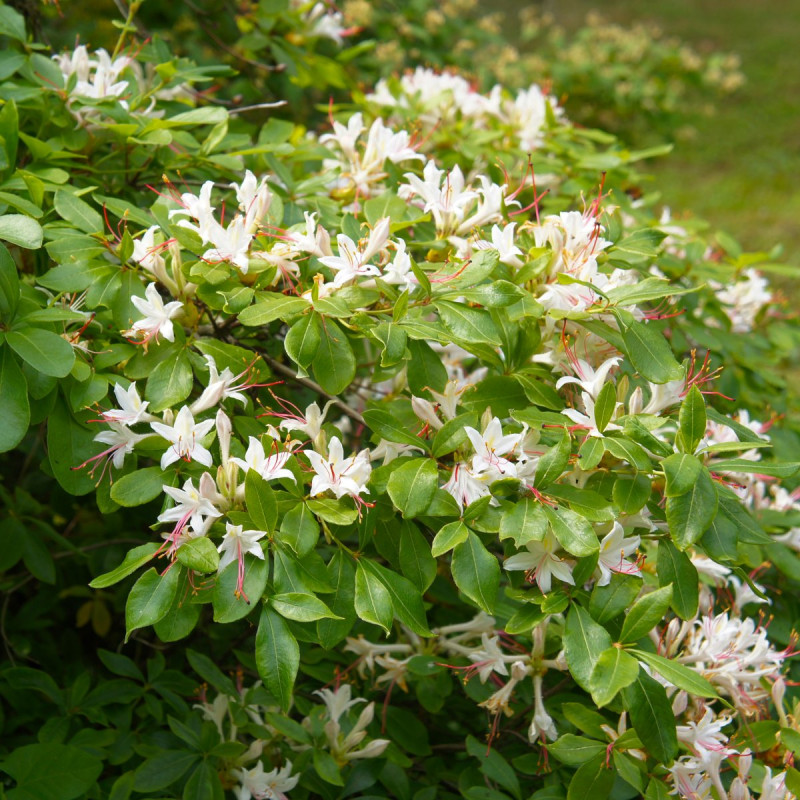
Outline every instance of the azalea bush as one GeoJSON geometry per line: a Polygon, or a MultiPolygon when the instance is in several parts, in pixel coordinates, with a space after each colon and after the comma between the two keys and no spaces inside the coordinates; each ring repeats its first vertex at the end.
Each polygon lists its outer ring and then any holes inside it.
{"type": "MultiPolygon", "coordinates": [[[[214,93],[239,80],[228,65],[176,59],[161,40],[140,40],[132,8],[115,45],[50,53],[30,38],[20,14],[1,5],[0,277],[3,499],[0,626],[6,661],[0,673],[5,790],[13,798],[448,798],[792,798],[800,782],[792,760],[800,751],[794,632],[800,564],[796,401],[785,380],[799,335],[765,275],[790,271],[771,253],[747,253],[737,242],[661,210],[637,165],[654,151],[631,151],[606,132],[574,126],[554,95],[537,86],[479,92],[458,74],[424,69],[374,82],[310,128],[283,118],[284,107],[229,111],[214,93]]],[[[297,6],[321,30],[337,22],[333,8],[297,6]]]]}

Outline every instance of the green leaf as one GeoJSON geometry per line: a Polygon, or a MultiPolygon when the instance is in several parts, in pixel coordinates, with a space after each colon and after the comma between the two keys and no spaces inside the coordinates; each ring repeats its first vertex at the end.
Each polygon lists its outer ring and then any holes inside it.
{"type": "Polygon", "coordinates": [[[456,303],[444,300],[435,301],[436,307],[446,328],[452,332],[454,336],[466,342],[487,344],[497,346],[502,344],[500,336],[494,323],[489,313],[483,310],[475,309],[460,303],[456,303]]]}
{"type": "Polygon", "coordinates": [[[165,750],[147,759],[136,769],[134,788],[137,792],[148,793],[165,789],[181,778],[200,757],[198,753],[179,750],[165,750]]]}
{"type": "Polygon", "coordinates": [[[296,592],[276,594],[270,598],[270,604],[280,615],[297,622],[310,622],[325,618],[341,619],[329,609],[327,605],[313,594],[296,592]]]}
{"type": "Polygon", "coordinates": [[[242,588],[243,592],[237,594],[238,576],[238,565],[236,561],[226,566],[217,577],[212,598],[214,622],[227,623],[236,621],[248,615],[263,594],[268,580],[269,566],[266,558],[262,560],[250,554],[244,554],[245,575],[242,588]]]}
{"type": "Polygon", "coordinates": [[[571,450],[571,437],[565,428],[558,442],[540,457],[535,471],[534,484],[538,489],[543,489],[549,484],[557,480],[563,473],[567,467],[571,450]]]}
{"type": "Polygon", "coordinates": [[[431,636],[428,625],[421,593],[419,589],[406,578],[370,559],[362,559],[361,563],[365,569],[379,579],[388,591],[391,599],[395,617],[416,634],[423,636],[431,636]]]}
{"type": "Polygon", "coordinates": [[[352,560],[341,551],[336,551],[327,566],[327,573],[334,591],[330,606],[333,612],[342,619],[323,619],[317,622],[317,631],[322,647],[329,650],[336,646],[349,632],[355,619],[354,598],[355,567],[352,560]]]}
{"type": "Polygon", "coordinates": [[[322,329],[319,314],[314,313],[303,316],[293,324],[287,333],[284,343],[285,352],[301,367],[306,368],[311,364],[318,350],[321,340],[322,329]]]}
{"type": "Polygon", "coordinates": [[[624,642],[633,642],[637,641],[650,632],[656,625],[662,621],[671,602],[673,592],[672,585],[668,585],[644,595],[637,600],[626,615],[623,624],[619,641],[624,642]]]}
{"type": "Polygon", "coordinates": [[[642,508],[650,497],[652,490],[652,484],[649,476],[641,472],[631,476],[621,475],[617,477],[612,489],[612,496],[615,504],[624,514],[634,514],[642,508]]]}
{"type": "Polygon", "coordinates": [[[370,333],[383,345],[380,363],[381,367],[391,367],[403,360],[406,355],[406,350],[408,337],[406,331],[396,324],[384,322],[376,326],[370,333]]]}
{"type": "Polygon", "coordinates": [[[485,743],[479,741],[472,736],[468,736],[466,740],[466,748],[468,753],[479,761],[481,772],[491,781],[495,782],[510,792],[516,799],[521,800],[521,791],[519,781],[515,771],[505,758],[500,754],[496,748],[488,748],[485,743]]]}
{"type": "Polygon", "coordinates": [[[395,506],[400,510],[405,518],[410,518],[418,516],[424,512],[430,504],[438,485],[438,472],[436,463],[433,459],[415,458],[403,464],[392,472],[387,483],[387,489],[390,497],[395,506]]]}
{"type": "Polygon", "coordinates": [[[278,536],[279,541],[286,543],[300,558],[313,550],[319,538],[320,530],[319,526],[311,511],[305,503],[298,503],[287,512],[282,519],[278,536]]]}
{"type": "Polygon", "coordinates": [[[611,702],[619,691],[630,685],[636,678],[639,672],[639,665],[636,659],[620,648],[612,646],[601,653],[598,658],[589,679],[589,684],[593,700],[599,706],[604,706],[611,702]]]}
{"type": "Polygon", "coordinates": [[[769,476],[783,479],[793,477],[800,468],[800,462],[788,462],[780,463],[774,462],[754,461],[746,459],[729,459],[711,462],[710,466],[714,472],[736,472],[769,476]]]}
{"type": "Polygon", "coordinates": [[[677,687],[685,690],[693,695],[701,697],[715,698],[719,696],[713,685],[705,678],[697,672],[677,662],[652,653],[632,648],[629,652],[660,674],[668,681],[677,687]]]}
{"type": "Polygon", "coordinates": [[[673,541],[679,550],[684,550],[697,542],[713,521],[717,511],[718,500],[717,491],[707,469],[703,468],[698,474],[696,481],[688,492],[678,497],[668,497],[666,505],[666,518],[673,541]]]}
{"type": "Polygon", "coordinates": [[[238,316],[239,321],[246,326],[262,326],[278,319],[285,320],[302,312],[309,308],[310,302],[302,298],[275,293],[260,294],[256,303],[242,311],[238,316]]]}
{"type": "Polygon", "coordinates": [[[299,645],[284,619],[265,604],[262,609],[256,636],[256,666],[265,686],[277,700],[284,713],[289,710],[292,700],[292,692],[300,661],[299,645]]]}
{"type": "Polygon", "coordinates": [[[314,376],[324,391],[332,395],[337,395],[349,386],[355,376],[356,368],[356,360],[351,346],[346,335],[337,324],[329,318],[324,321],[321,341],[312,365],[314,376]]]}
{"type": "Polygon", "coordinates": [[[454,548],[451,564],[451,572],[456,585],[464,595],[488,613],[492,613],[497,599],[501,570],[496,557],[487,550],[477,535],[470,531],[466,540],[454,548]]]}
{"type": "Polygon", "coordinates": [[[618,322],[624,346],[633,365],[645,379],[654,383],[661,384],[681,378],[683,374],[683,368],[675,359],[669,344],[663,334],[651,325],[635,320],[629,312],[617,308],[612,311],[618,322]]]}
{"type": "Polygon", "coordinates": [[[589,606],[589,612],[598,623],[604,624],[618,616],[635,600],[641,588],[641,581],[633,579],[629,576],[618,573],[612,573],[609,583],[604,586],[595,585],[590,597],[589,606]]]}
{"type": "Polygon", "coordinates": [[[676,549],[672,543],[665,539],[658,542],[657,573],[660,586],[672,585],[673,589],[671,603],[672,610],[681,618],[685,620],[692,620],[697,612],[699,600],[699,582],[697,570],[688,555],[676,549]]]}
{"type": "Polygon", "coordinates": [[[162,642],[175,642],[187,637],[195,628],[199,620],[202,610],[202,604],[192,602],[192,593],[191,576],[188,570],[184,570],[173,601],[167,614],[153,626],[156,634],[162,642]]]}
{"type": "Polygon", "coordinates": [[[693,385],[682,402],[679,413],[679,428],[682,451],[689,453],[694,453],[705,434],[707,421],[703,396],[697,386],[693,385]]]}
{"type": "Polygon", "coordinates": [[[577,605],[572,605],[568,613],[564,633],[564,640],[565,655],[570,672],[577,683],[586,691],[591,692],[590,678],[600,654],[612,646],[612,640],[610,635],[601,625],[597,624],[585,610],[577,605]]]}
{"type": "Polygon", "coordinates": [[[257,529],[269,533],[274,532],[277,523],[278,511],[275,493],[266,481],[255,471],[251,469],[246,473],[245,486],[245,498],[247,506],[247,512],[257,529]]]}
{"type": "Polygon", "coordinates": [[[478,423],[477,415],[471,411],[446,421],[443,425],[435,434],[432,445],[432,452],[435,457],[439,458],[454,451],[466,443],[468,438],[464,427],[475,427],[478,423]]]}
{"type": "Polygon", "coordinates": [[[399,546],[399,561],[402,572],[421,592],[425,592],[434,580],[437,570],[436,559],[432,556],[431,547],[417,526],[408,522],[402,525],[399,546]]]}
{"type": "Polygon", "coordinates": [[[352,524],[358,518],[358,512],[351,502],[343,498],[338,500],[331,498],[322,498],[320,499],[310,499],[306,504],[308,508],[313,514],[327,522],[337,525],[344,526],[352,524]]]}
{"type": "Polygon", "coordinates": [[[169,356],[156,365],[148,377],[145,389],[145,397],[150,403],[150,410],[155,413],[165,410],[183,402],[190,394],[194,385],[193,375],[187,352],[180,349],[176,354],[169,356]]]}
{"type": "MultiPolygon", "coordinates": [[[[13,449],[21,442],[28,430],[30,422],[30,410],[27,381],[22,371],[8,347],[0,347],[0,397],[2,397],[3,421],[0,431],[0,453],[6,452],[13,449]]],[[[0,254],[0,267],[2,263],[2,254],[0,254]]],[[[0,268],[0,282],[3,272],[0,268]]]]}
{"type": "Polygon", "coordinates": [[[594,554],[599,551],[599,540],[591,524],[582,516],[568,509],[562,507],[552,508],[548,506],[542,506],[553,532],[560,545],[569,553],[575,556],[582,557],[594,554]]]}
{"type": "Polygon", "coordinates": [[[448,374],[440,356],[435,352],[426,341],[408,340],[408,348],[412,358],[408,361],[407,374],[408,384],[412,394],[420,396],[431,390],[442,393],[448,380],[448,374]]]}
{"type": "Polygon", "coordinates": [[[548,751],[561,762],[569,766],[578,766],[605,754],[607,745],[602,742],[583,736],[572,734],[564,734],[555,741],[548,745],[548,751]]]}
{"type": "Polygon", "coordinates": [[[431,553],[434,557],[438,557],[449,551],[466,540],[470,532],[468,527],[461,520],[457,520],[442,527],[436,534],[432,543],[431,553]]]}
{"type": "Polygon", "coordinates": [[[511,538],[518,549],[532,541],[542,541],[546,535],[548,523],[548,519],[540,502],[533,497],[526,497],[506,509],[501,518],[499,532],[499,539],[511,538]]]}
{"type": "Polygon", "coordinates": [[[120,506],[127,507],[135,507],[151,501],[162,495],[164,485],[168,478],[157,465],[125,474],[111,485],[110,492],[111,499],[120,506]]]}
{"type": "Polygon", "coordinates": [[[9,214],[0,216],[0,239],[26,249],[36,250],[42,246],[43,238],[43,230],[40,224],[33,218],[18,214],[9,214]]]}
{"type": "Polygon", "coordinates": [[[511,635],[526,634],[533,628],[543,621],[547,615],[536,604],[526,604],[512,615],[504,626],[504,630],[511,635]]]}
{"type": "Polygon", "coordinates": [[[615,771],[606,766],[606,757],[603,755],[581,765],[572,776],[567,792],[567,800],[596,800],[609,797],[615,780],[615,771]]]}
{"type": "Polygon", "coordinates": [[[172,565],[162,577],[155,568],[149,569],[136,581],[127,598],[125,614],[126,624],[126,641],[134,630],[156,623],[167,614],[177,590],[180,578],[181,568],[177,565],[172,565]]]}
{"type": "MultiPolygon", "coordinates": [[[[664,232],[651,228],[635,231],[615,244],[609,252],[613,257],[623,253],[623,260],[632,263],[637,263],[655,258],[660,250],[660,245],[667,236],[664,232]]],[[[662,296],[669,293],[662,291],[662,296]]]]}
{"type": "Polygon", "coordinates": [[[62,488],[73,495],[80,496],[96,490],[96,481],[86,468],[78,470],[79,466],[98,453],[98,444],[93,441],[95,432],[79,424],[63,402],[56,402],[47,421],[47,448],[52,471],[62,488]]]}
{"type": "Polygon", "coordinates": [[[365,422],[370,429],[380,437],[392,442],[407,444],[428,450],[429,446],[427,442],[419,438],[389,412],[383,409],[367,409],[363,414],[365,422]]]}
{"type": "Polygon", "coordinates": [[[394,613],[391,597],[388,590],[380,580],[370,571],[364,568],[363,564],[359,562],[356,567],[355,584],[355,596],[354,601],[356,614],[363,620],[380,626],[388,633],[393,619],[394,613]]]}
{"type": "Polygon", "coordinates": [[[667,497],[677,497],[687,493],[694,486],[703,467],[702,463],[694,456],[690,454],[680,454],[676,453],[663,460],[661,466],[664,472],[666,482],[665,493],[667,497]]]}
{"type": "Polygon", "coordinates": [[[38,371],[46,375],[58,378],[65,378],[71,371],[75,360],[75,356],[72,346],[63,338],[54,332],[38,328],[26,327],[10,331],[6,335],[6,341],[22,360],[38,371]]]}
{"type": "Polygon", "coordinates": [[[71,223],[81,231],[90,234],[103,232],[104,228],[103,220],[100,214],[82,199],[64,190],[57,190],[54,196],[54,206],[57,213],[65,220],[71,223]]]}
{"type": "Polygon", "coordinates": [[[11,321],[16,311],[20,297],[20,283],[16,264],[5,246],[0,243],[0,319],[7,324],[11,321]]]}
{"type": "Polygon", "coordinates": [[[183,800],[222,800],[224,792],[220,777],[216,767],[212,761],[204,760],[197,764],[186,783],[184,787],[182,796],[183,800]]]}
{"type": "Polygon", "coordinates": [[[653,757],[664,765],[669,765],[678,754],[678,746],[675,717],[664,687],[641,669],[636,679],[631,685],[622,690],[623,705],[629,713],[633,728],[644,746],[653,757]]]}
{"type": "Polygon", "coordinates": [[[603,432],[613,417],[617,405],[616,388],[615,384],[610,382],[604,384],[595,402],[595,419],[598,431],[603,432]]]}
{"type": "Polygon", "coordinates": [[[154,541],[136,547],[129,551],[120,565],[114,569],[95,578],[89,584],[90,588],[100,589],[107,588],[117,583],[137,570],[152,559],[160,545],[154,541]]]}
{"type": "Polygon", "coordinates": [[[205,537],[199,537],[190,540],[181,545],[177,551],[177,560],[186,567],[202,574],[208,574],[217,571],[219,564],[219,553],[211,540],[205,537]]]}
{"type": "Polygon", "coordinates": [[[103,765],[99,758],[78,747],[55,743],[43,743],[18,747],[5,757],[0,768],[17,782],[16,788],[8,790],[9,800],[74,800],[85,795],[91,790],[102,771],[103,765]]]}

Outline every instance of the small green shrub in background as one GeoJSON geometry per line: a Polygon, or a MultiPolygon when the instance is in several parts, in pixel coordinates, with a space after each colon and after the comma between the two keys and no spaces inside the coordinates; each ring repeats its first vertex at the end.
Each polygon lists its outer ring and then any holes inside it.
{"type": "MultiPolygon", "coordinates": [[[[746,253],[735,240],[669,221],[636,166],[654,150],[631,150],[607,132],[575,126],[556,98],[536,85],[480,92],[459,74],[423,69],[374,81],[316,118],[296,99],[279,108],[228,106],[243,80],[224,59],[176,57],[162,39],[140,40],[133,11],[111,53],[82,46],[52,55],[29,39],[22,16],[0,5],[0,137],[0,273],[3,519],[0,525],[3,769],[8,799],[272,797],[531,798],[795,797],[798,738],[793,627],[798,615],[797,401],[785,389],[783,372],[799,340],[764,275],[785,270],[773,253],[746,253]]],[[[322,3],[266,3],[250,12],[272,55],[294,40],[296,65],[348,40],[347,20],[322,3]]],[[[284,100],[272,94],[246,98],[252,106],[284,100]]],[[[291,92],[301,100],[304,80],[298,68],[291,92]]],[[[357,75],[359,49],[346,51],[357,75]]]]}

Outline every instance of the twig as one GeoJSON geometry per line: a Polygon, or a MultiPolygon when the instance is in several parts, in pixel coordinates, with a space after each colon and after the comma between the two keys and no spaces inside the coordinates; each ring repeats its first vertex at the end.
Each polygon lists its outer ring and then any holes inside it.
{"type": "Polygon", "coordinates": [[[274,371],[314,392],[319,394],[330,401],[347,416],[362,425],[365,425],[365,421],[361,414],[351,408],[340,399],[324,391],[320,385],[310,379],[298,376],[295,371],[273,358],[263,353],[260,355],[274,371]]]}

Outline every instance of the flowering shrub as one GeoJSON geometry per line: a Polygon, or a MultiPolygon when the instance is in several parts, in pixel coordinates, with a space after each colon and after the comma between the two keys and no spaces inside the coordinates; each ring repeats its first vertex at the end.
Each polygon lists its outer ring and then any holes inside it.
{"type": "MultiPolygon", "coordinates": [[[[258,108],[260,124],[245,121],[191,87],[228,71],[172,59],[159,40],[132,47],[130,20],[112,53],[84,48],[49,58],[28,40],[20,15],[0,5],[3,54],[0,290],[4,473],[10,476],[0,560],[7,588],[1,630],[10,664],[0,675],[6,713],[3,768],[13,797],[325,797],[475,798],[794,798],[800,779],[792,764],[800,743],[793,683],[800,526],[790,447],[796,440],[796,401],[777,392],[796,338],[760,270],[781,269],[768,254],[744,254],[736,242],[677,225],[640,191],[635,164],[648,154],[625,149],[610,134],[574,127],[554,98],[537,86],[481,94],[455,74],[424,71],[379,82],[311,131],[258,108]],[[59,649],[35,636],[74,597],[83,639],[67,622],[59,649]],[[101,668],[84,653],[102,638],[101,668]]],[[[309,25],[328,24],[309,3],[309,25]]]]}

